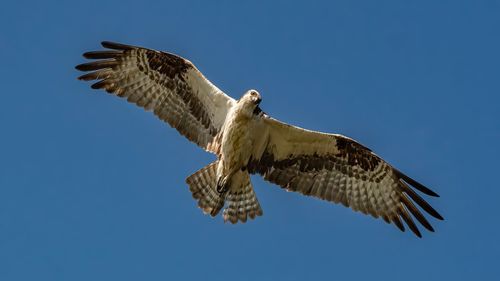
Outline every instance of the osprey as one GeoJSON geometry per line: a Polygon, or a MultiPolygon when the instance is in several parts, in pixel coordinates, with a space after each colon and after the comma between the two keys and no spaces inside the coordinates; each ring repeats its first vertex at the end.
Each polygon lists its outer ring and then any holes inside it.
{"type": "Polygon", "coordinates": [[[393,167],[366,147],[350,138],[337,134],[323,133],[304,129],[281,122],[265,114],[260,108],[261,96],[256,90],[249,90],[238,100],[231,98],[206,79],[190,61],[174,54],[133,46],[103,41],[101,45],[109,50],[86,52],[83,56],[94,61],[78,65],[76,69],[89,72],[79,77],[80,80],[98,80],[91,88],[105,90],[154,113],[159,118],[167,123],[188,139],[207,151],[216,154],[217,160],[185,179],[193,196],[197,200],[199,206],[205,213],[216,216],[224,206],[223,219],[232,223],[245,222],[263,214],[250,180],[250,174],[260,174],[264,179],[289,191],[294,191],[343,205],[393,224],[404,232],[403,221],[417,236],[422,237],[412,217],[430,231],[435,231],[416,205],[435,218],[442,220],[442,216],[425,201],[413,188],[427,195],[438,197],[436,193],[393,167]]]}

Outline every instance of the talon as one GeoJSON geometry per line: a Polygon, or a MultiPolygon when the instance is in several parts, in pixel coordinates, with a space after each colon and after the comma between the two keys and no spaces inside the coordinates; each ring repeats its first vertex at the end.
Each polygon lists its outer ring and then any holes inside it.
{"type": "Polygon", "coordinates": [[[216,187],[217,192],[221,194],[226,192],[227,190],[227,177],[220,177],[217,182],[217,189],[216,187]]]}

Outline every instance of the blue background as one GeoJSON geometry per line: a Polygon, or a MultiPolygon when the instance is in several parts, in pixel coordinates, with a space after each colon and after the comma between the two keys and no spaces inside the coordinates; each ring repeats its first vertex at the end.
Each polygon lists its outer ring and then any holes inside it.
{"type": "Polygon", "coordinates": [[[500,1],[393,1],[331,1],[327,2],[255,1],[246,4],[230,1],[3,1],[0,13],[0,77],[1,81],[0,140],[0,280],[307,280],[478,280],[493,280],[499,277],[500,247],[498,163],[500,156],[500,67],[500,1]],[[284,191],[258,177],[252,177],[265,216],[244,225],[225,225],[220,217],[212,219],[199,211],[184,181],[187,176],[214,159],[153,116],[104,92],[91,90],[88,83],[77,81],[74,66],[84,61],[80,53],[99,48],[103,39],[175,52],[190,59],[215,84],[236,99],[247,89],[256,88],[263,96],[262,108],[276,118],[307,128],[345,134],[360,141],[400,169],[437,191],[442,197],[428,200],[447,220],[429,219],[438,232],[424,232],[422,240],[382,222],[336,205],[284,191]]]}

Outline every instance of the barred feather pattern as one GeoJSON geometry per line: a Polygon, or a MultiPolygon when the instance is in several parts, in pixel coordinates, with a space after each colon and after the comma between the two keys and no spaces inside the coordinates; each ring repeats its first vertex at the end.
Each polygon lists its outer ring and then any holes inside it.
{"type": "Polygon", "coordinates": [[[223,212],[223,218],[226,223],[228,221],[234,224],[239,221],[245,223],[248,218],[254,219],[258,216],[262,216],[263,212],[257,198],[253,188],[251,184],[249,174],[245,172],[243,178],[241,185],[231,188],[226,195],[227,205],[223,212]]]}
{"type": "Polygon", "coordinates": [[[80,81],[98,80],[91,87],[95,89],[103,89],[143,108],[149,111],[153,111],[156,116],[178,130],[181,134],[207,151],[217,153],[218,146],[214,143],[214,139],[220,130],[230,109],[235,101],[220,90],[202,75],[190,61],[173,54],[138,47],[103,41],[102,45],[110,50],[88,52],[84,54],[85,58],[96,60],[76,66],[77,70],[90,72],[79,77],[80,81]]]}
{"type": "MultiPolygon", "coordinates": [[[[227,202],[227,206],[223,213],[224,220],[232,223],[243,222],[261,215],[262,210],[253,190],[248,173],[258,173],[267,180],[289,190],[337,203],[396,225],[401,231],[405,231],[404,223],[420,238],[421,234],[413,218],[430,231],[435,231],[421,210],[442,221],[442,216],[416,192],[438,197],[435,192],[404,174],[376,155],[369,149],[351,139],[341,135],[318,132],[304,129],[281,122],[268,116],[257,106],[253,112],[252,122],[247,129],[250,133],[248,139],[252,144],[250,159],[243,161],[245,167],[235,167],[241,170],[238,180],[234,180],[226,193],[221,194],[216,191],[217,162],[208,165],[186,179],[193,196],[204,213],[216,216],[227,202]]],[[[86,81],[97,80],[91,87],[95,89],[103,89],[150,111],[174,128],[181,134],[204,149],[222,157],[221,140],[227,136],[233,137],[230,131],[223,131],[225,120],[237,102],[225,94],[204,77],[191,62],[174,54],[138,47],[109,42],[101,42],[107,50],[84,53],[84,57],[95,61],[77,65],[76,69],[87,72],[78,78],[86,81]]],[[[246,151],[232,151],[228,157],[250,152],[246,151]]]]}
{"type": "Polygon", "coordinates": [[[190,176],[186,179],[186,183],[187,183],[194,199],[198,200],[198,206],[202,209],[205,214],[209,214],[213,217],[217,215],[224,205],[225,201],[223,195],[218,193],[216,190],[216,177],[217,161],[210,164],[196,172],[190,176]]]}
{"type": "Polygon", "coordinates": [[[288,190],[340,204],[376,218],[381,218],[388,223],[392,223],[402,231],[406,230],[402,221],[420,238],[421,234],[413,218],[430,231],[435,231],[431,225],[416,205],[435,218],[442,220],[442,216],[411,188],[410,185],[429,196],[438,196],[436,193],[394,168],[367,148],[351,139],[340,135],[321,133],[307,130],[282,123],[274,119],[265,117],[267,133],[262,133],[268,140],[262,153],[249,161],[248,172],[261,174],[265,180],[276,184],[288,190]]]}
{"type": "MultiPolygon", "coordinates": [[[[332,164],[330,169],[325,168],[306,170],[300,168],[300,164],[296,163],[289,166],[285,166],[275,165],[263,170],[262,174],[265,179],[273,183],[277,184],[290,191],[295,191],[308,196],[313,196],[325,200],[341,204],[352,209],[377,218],[381,217],[386,222],[392,222],[403,231],[404,229],[397,216],[401,213],[404,219],[412,230],[420,237],[420,233],[414,223],[410,216],[406,216],[406,206],[401,203],[403,194],[402,196],[399,186],[398,180],[387,175],[388,171],[388,165],[381,165],[372,173],[366,172],[356,167],[352,167],[343,163],[339,160],[339,164],[332,164]],[[376,182],[371,179],[377,176],[384,178],[380,182],[376,182]]],[[[423,216],[419,215],[419,221],[427,228],[432,231],[434,230],[423,216]]],[[[300,161],[307,161],[305,158],[300,161]]]]}

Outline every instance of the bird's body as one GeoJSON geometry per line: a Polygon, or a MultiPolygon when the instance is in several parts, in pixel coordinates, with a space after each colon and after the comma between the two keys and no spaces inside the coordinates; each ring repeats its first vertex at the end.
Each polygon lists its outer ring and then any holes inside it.
{"type": "Polygon", "coordinates": [[[248,218],[254,218],[263,214],[250,180],[250,174],[260,174],[267,180],[289,190],[341,204],[376,218],[380,217],[404,231],[402,219],[417,236],[421,235],[411,215],[430,231],[435,231],[414,202],[423,210],[437,219],[443,219],[412,187],[427,195],[438,196],[434,192],[396,169],[364,146],[349,138],[336,134],[330,134],[312,131],[286,124],[270,117],[260,109],[261,95],[255,90],[248,91],[238,100],[232,99],[206,79],[191,62],[176,55],[138,47],[108,42],[103,42],[103,46],[111,50],[84,53],[84,57],[98,61],[78,65],[77,69],[91,72],[81,76],[80,80],[99,80],[91,88],[103,89],[151,111],[191,141],[217,156],[217,160],[196,172],[186,179],[193,196],[205,213],[216,216],[225,205],[223,216],[225,221],[235,222],[246,222],[248,218]]]}
{"type": "Polygon", "coordinates": [[[259,137],[251,132],[255,132],[256,123],[260,120],[252,113],[256,105],[252,100],[252,95],[258,95],[257,91],[251,90],[242,97],[228,114],[221,138],[221,149],[218,157],[219,159],[217,173],[217,178],[229,185],[233,181],[232,187],[237,190],[239,187],[238,177],[232,181],[231,178],[235,172],[248,173],[246,167],[259,137]]]}

